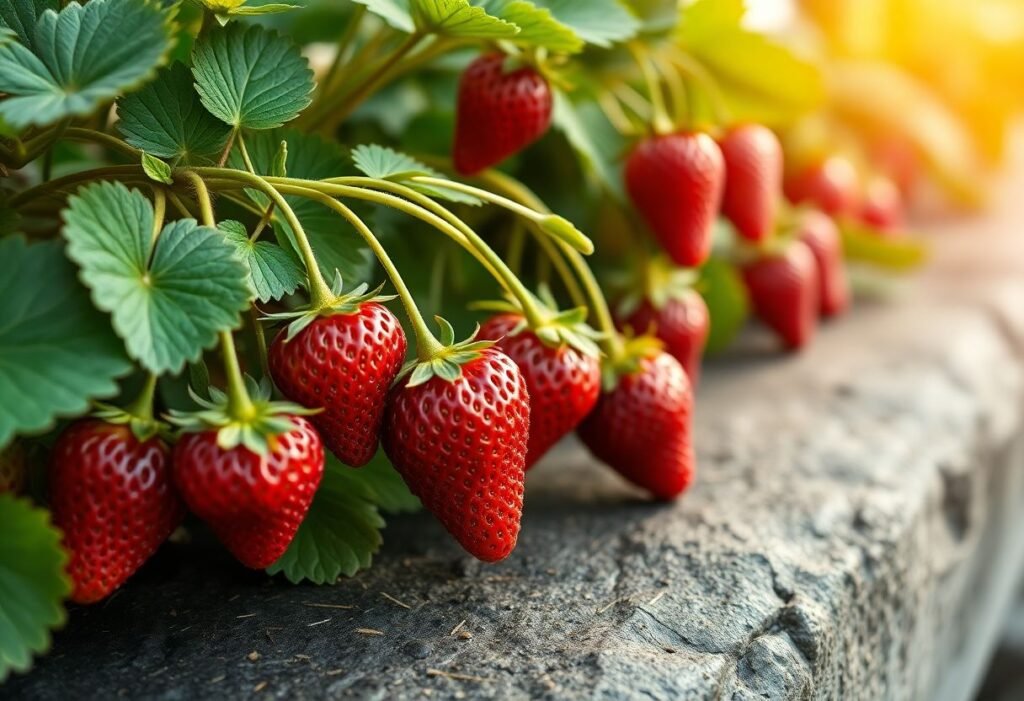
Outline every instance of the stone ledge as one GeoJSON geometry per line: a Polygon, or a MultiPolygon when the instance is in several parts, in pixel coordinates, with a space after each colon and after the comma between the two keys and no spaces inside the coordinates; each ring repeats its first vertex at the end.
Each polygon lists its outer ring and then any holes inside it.
{"type": "Polygon", "coordinates": [[[798,358],[772,356],[757,333],[707,370],[695,423],[701,472],[696,488],[677,506],[651,505],[573,446],[562,449],[531,474],[521,545],[509,562],[487,567],[464,557],[426,516],[395,518],[386,532],[387,543],[373,570],[333,588],[294,587],[239,571],[214,548],[170,546],[108,604],[73,612],[71,624],[33,674],[0,687],[0,698],[39,699],[114,697],[173,699],[224,698],[259,693],[273,698],[537,698],[969,698],[980,678],[1024,564],[1024,412],[1024,257],[1010,219],[994,218],[939,237],[935,265],[893,304],[867,307],[824,331],[814,348],[798,358]],[[977,228],[992,228],[981,250],[977,228]],[[485,681],[432,675],[432,669],[485,681]],[[471,639],[449,635],[460,623],[471,639]],[[382,636],[359,635],[357,628],[380,630],[382,636]]]}

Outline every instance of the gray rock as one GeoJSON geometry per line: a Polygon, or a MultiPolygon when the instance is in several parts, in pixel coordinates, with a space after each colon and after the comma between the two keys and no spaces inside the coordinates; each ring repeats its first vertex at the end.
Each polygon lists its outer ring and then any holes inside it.
{"type": "MultiPolygon", "coordinates": [[[[468,560],[427,515],[391,520],[384,550],[371,571],[329,588],[297,587],[240,570],[215,546],[168,546],[125,590],[103,605],[73,611],[68,628],[32,674],[9,681],[0,697],[16,699],[114,698],[195,699],[247,696],[284,699],[541,698],[650,699],[963,699],[971,696],[993,647],[1024,563],[1024,414],[1024,249],[1010,233],[979,245],[976,231],[942,236],[933,268],[887,305],[868,305],[824,331],[813,349],[795,358],[772,354],[766,335],[753,331],[730,356],[710,363],[695,420],[701,472],[694,490],[676,505],[653,504],[571,444],[531,473],[520,547],[508,561],[491,567],[468,560]],[[358,627],[380,630],[381,636],[360,635],[358,627]]],[[[998,218],[986,225],[995,232],[1013,230],[998,218]]]]}

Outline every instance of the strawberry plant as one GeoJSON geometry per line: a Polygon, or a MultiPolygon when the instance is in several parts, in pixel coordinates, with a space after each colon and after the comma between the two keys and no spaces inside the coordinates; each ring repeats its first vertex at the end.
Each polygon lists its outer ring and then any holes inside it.
{"type": "Polygon", "coordinates": [[[210,529],[239,564],[298,582],[328,584],[368,567],[381,542],[385,515],[427,508],[470,555],[492,562],[513,553],[522,515],[525,472],[574,430],[593,455],[659,501],[683,495],[696,474],[690,424],[701,355],[728,347],[752,309],[793,349],[808,342],[819,317],[846,309],[843,253],[897,269],[918,263],[922,247],[901,232],[903,192],[859,182],[870,173],[831,151],[809,160],[802,133],[827,100],[818,64],[745,25],[742,0],[586,0],[307,0],[298,5],[227,0],[13,0],[0,6],[0,534],[0,677],[27,669],[66,617],[64,602],[95,603],[121,586],[179,526],[210,529]]]}

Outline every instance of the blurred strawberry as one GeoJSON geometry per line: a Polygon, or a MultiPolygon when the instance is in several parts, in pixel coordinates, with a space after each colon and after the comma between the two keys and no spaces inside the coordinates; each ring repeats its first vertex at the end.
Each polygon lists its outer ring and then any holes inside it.
{"type": "Polygon", "coordinates": [[[834,221],[827,215],[816,210],[808,210],[802,214],[797,234],[797,238],[807,244],[814,256],[818,274],[819,284],[820,314],[824,317],[831,317],[845,312],[850,303],[850,290],[845,267],[840,233],[834,221]]]}
{"type": "Polygon", "coordinates": [[[877,231],[887,233],[895,233],[901,231],[905,223],[905,217],[903,197],[899,189],[893,181],[883,176],[873,176],[866,185],[858,214],[860,220],[877,231]]]}
{"type": "Polygon", "coordinates": [[[784,188],[787,198],[795,204],[809,203],[832,216],[852,214],[856,211],[859,204],[860,192],[859,176],[853,164],[845,157],[833,155],[786,178],[784,188]]]}
{"type": "Polygon", "coordinates": [[[741,236],[753,242],[763,242],[774,230],[783,177],[783,156],[782,147],[776,135],[768,128],[754,123],[735,127],[728,132],[718,142],[724,158],[726,173],[722,212],[733,224],[741,236]]]}
{"type": "Polygon", "coordinates": [[[809,343],[816,329],[819,307],[819,284],[816,260],[810,248],[799,239],[788,243],[783,250],[776,252],[763,252],[758,259],[744,267],[742,272],[754,310],[759,318],[778,335],[788,349],[797,350],[809,343]]]}

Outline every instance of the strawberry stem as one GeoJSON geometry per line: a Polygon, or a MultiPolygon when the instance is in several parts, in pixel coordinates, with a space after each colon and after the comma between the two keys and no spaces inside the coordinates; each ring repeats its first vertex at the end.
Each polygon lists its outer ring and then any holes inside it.
{"type": "Polygon", "coordinates": [[[135,418],[147,423],[152,423],[154,419],[153,407],[158,378],[156,374],[151,373],[147,377],[142,389],[138,396],[126,407],[125,412],[135,418]]]}
{"type": "Polygon", "coordinates": [[[154,219],[153,218],[152,240],[155,241],[163,227],[166,214],[167,200],[166,193],[162,187],[154,186],[153,191],[154,219]]]}
{"type": "Polygon", "coordinates": [[[227,381],[228,410],[231,417],[242,422],[248,421],[257,413],[246,388],[242,372],[238,360],[233,337],[230,331],[220,332],[221,349],[227,381]]]}
{"type": "Polygon", "coordinates": [[[415,333],[418,359],[422,362],[428,362],[442,353],[445,347],[430,331],[417,305],[413,296],[387,252],[363,220],[344,204],[329,196],[312,189],[304,188],[294,188],[295,193],[321,203],[335,211],[352,225],[375,255],[397,291],[415,333]]]}
{"type": "Polygon", "coordinates": [[[627,46],[643,75],[652,109],[652,126],[655,134],[661,135],[671,133],[676,129],[668,112],[657,75],[652,66],[646,48],[637,42],[629,42],[627,46]]]}

